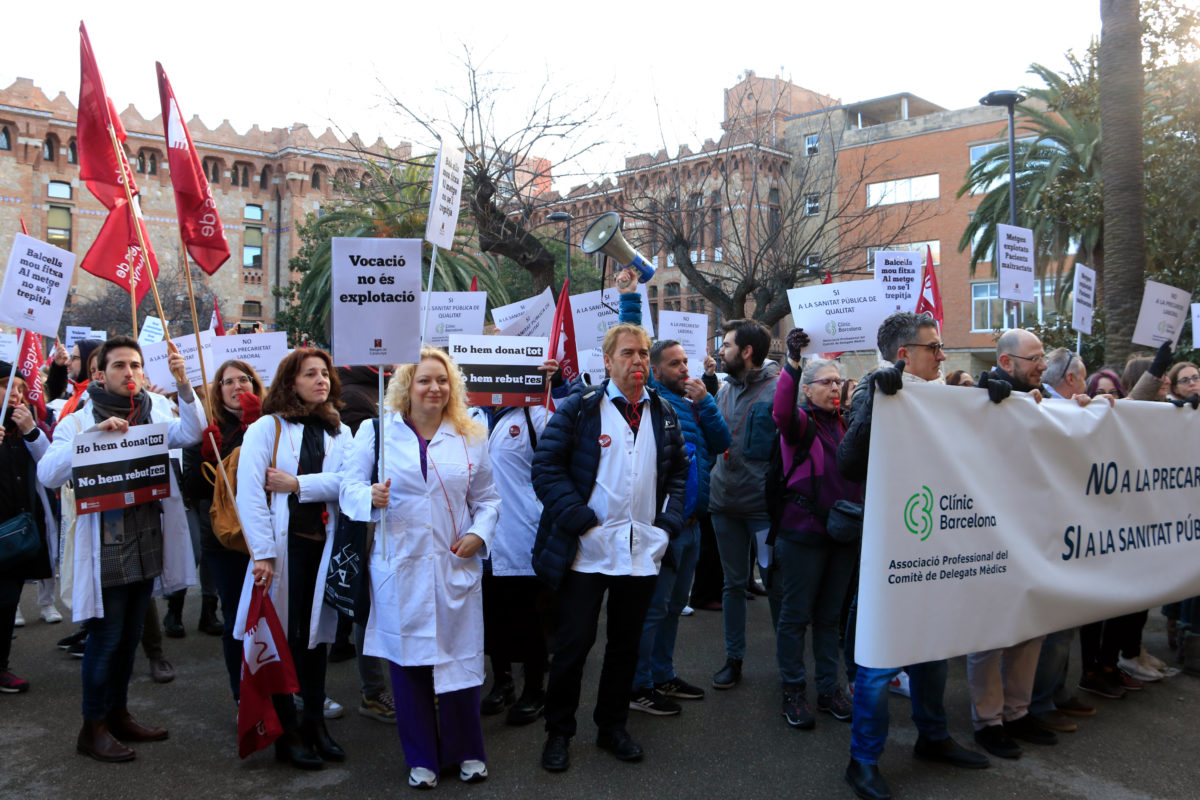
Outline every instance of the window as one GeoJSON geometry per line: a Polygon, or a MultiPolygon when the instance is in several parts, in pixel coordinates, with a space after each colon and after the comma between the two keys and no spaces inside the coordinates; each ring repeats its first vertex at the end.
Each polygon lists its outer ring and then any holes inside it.
{"type": "Polygon", "coordinates": [[[76,140],[72,139],[69,143],[68,148],[68,164],[78,164],[78,154],[76,140]]]}
{"type": "Polygon", "coordinates": [[[203,164],[204,172],[211,184],[216,185],[220,183],[221,171],[221,162],[216,159],[210,158],[205,160],[203,164]]]}
{"type": "Polygon", "coordinates": [[[775,237],[779,234],[781,226],[781,212],[779,206],[780,198],[780,194],[778,189],[773,188],[769,190],[768,197],[769,212],[768,223],[768,229],[770,237],[775,237]]]}
{"type": "Polygon", "coordinates": [[[12,149],[12,139],[8,127],[0,127],[0,150],[9,151],[12,149]]]}
{"type": "Polygon", "coordinates": [[[61,181],[50,181],[47,188],[47,196],[51,198],[68,200],[72,199],[72,186],[68,183],[61,181]]]}
{"type": "Polygon", "coordinates": [[[803,262],[804,267],[809,273],[810,277],[819,276],[821,261],[820,255],[816,254],[809,254],[804,257],[803,262]]]}
{"type": "MultiPolygon", "coordinates": [[[[1008,145],[1006,141],[1002,141],[970,146],[969,151],[969,160],[970,166],[974,166],[978,161],[986,157],[993,149],[1000,149],[993,157],[998,158],[1003,158],[1006,165],[1008,157],[1008,145]]],[[[1007,183],[1007,173],[999,176],[989,184],[972,192],[972,194],[985,194],[998,186],[1007,183]]],[[[1029,145],[1036,141],[1037,137],[1033,136],[1017,137],[1016,141],[1018,145],[1024,144],[1029,145]]],[[[1017,152],[1022,152],[1019,146],[1017,152]]],[[[1043,143],[1049,145],[1048,141],[1043,143]]]]}
{"type": "Polygon", "coordinates": [[[868,184],[867,189],[867,207],[937,199],[940,191],[940,176],[935,174],[868,184]]]}
{"type": "Polygon", "coordinates": [[[261,205],[253,204],[249,204],[245,206],[244,213],[244,219],[250,220],[263,221],[263,208],[261,205]]]}
{"type": "Polygon", "coordinates": [[[72,225],[70,208],[51,205],[47,213],[47,233],[46,242],[66,250],[71,250],[71,241],[72,225]]]}
{"type": "Polygon", "coordinates": [[[146,171],[146,161],[144,152],[139,152],[136,159],[136,171],[140,174],[144,174],[146,171]]]}
{"type": "Polygon", "coordinates": [[[820,196],[817,194],[809,194],[805,196],[805,216],[810,217],[818,215],[820,212],[820,196]]]}
{"type": "Polygon", "coordinates": [[[267,189],[269,184],[269,171],[268,167],[264,166],[260,174],[259,181],[259,188],[263,190],[267,189]]]}
{"type": "Polygon", "coordinates": [[[1044,323],[1047,316],[1054,316],[1058,313],[1055,298],[1055,279],[1035,280],[1035,303],[1015,303],[1000,300],[997,281],[972,284],[972,331],[984,331],[1002,330],[1014,327],[1025,327],[1037,323],[1044,323]],[[1019,308],[1014,313],[1014,304],[1019,308]]]}
{"type": "Polygon", "coordinates": [[[815,133],[812,133],[805,136],[805,147],[806,155],[810,156],[818,154],[819,150],[819,134],[815,133]]]}
{"type": "Polygon", "coordinates": [[[714,192],[712,195],[712,244],[716,247],[721,247],[723,235],[723,222],[720,193],[714,192]]]}
{"type": "Polygon", "coordinates": [[[311,181],[311,188],[316,189],[321,189],[322,185],[321,175],[320,170],[314,169],[312,174],[311,181]]]}
{"type": "Polygon", "coordinates": [[[258,301],[244,301],[242,308],[242,317],[262,317],[262,304],[258,301]]]}
{"type": "Polygon", "coordinates": [[[147,172],[151,175],[156,175],[158,166],[157,157],[155,153],[151,152],[148,156],[147,163],[147,172]]]}
{"type": "Polygon", "coordinates": [[[52,133],[45,138],[43,143],[42,154],[43,161],[48,162],[53,162],[56,160],[57,148],[57,139],[52,133]]]}
{"type": "Polygon", "coordinates": [[[243,267],[261,269],[262,263],[262,247],[263,241],[262,228],[255,226],[246,226],[243,238],[243,267]]]}

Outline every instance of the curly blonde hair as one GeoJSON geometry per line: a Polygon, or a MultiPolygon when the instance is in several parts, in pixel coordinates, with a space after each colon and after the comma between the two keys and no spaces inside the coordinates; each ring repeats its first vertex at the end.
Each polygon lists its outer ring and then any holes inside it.
{"type": "Polygon", "coordinates": [[[438,348],[426,346],[421,349],[419,362],[404,364],[396,371],[389,383],[385,396],[385,408],[409,418],[411,410],[411,384],[419,363],[429,359],[439,361],[446,369],[450,388],[449,397],[443,413],[444,419],[448,420],[459,434],[469,439],[476,439],[486,435],[486,428],[470,418],[466,401],[465,382],[459,367],[448,354],[438,348]]]}

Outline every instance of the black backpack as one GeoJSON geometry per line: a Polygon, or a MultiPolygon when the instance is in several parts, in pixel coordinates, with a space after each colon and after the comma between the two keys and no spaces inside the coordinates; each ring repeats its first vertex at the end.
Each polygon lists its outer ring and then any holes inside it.
{"type": "Polygon", "coordinates": [[[795,502],[799,499],[796,492],[789,491],[788,485],[796,468],[808,458],[816,435],[816,424],[809,420],[797,449],[798,456],[793,462],[790,469],[785,472],[783,468],[781,442],[782,436],[777,436],[773,444],[766,477],[766,504],[770,521],[770,532],[768,536],[768,545],[773,543],[784,510],[789,502],[795,502]]]}

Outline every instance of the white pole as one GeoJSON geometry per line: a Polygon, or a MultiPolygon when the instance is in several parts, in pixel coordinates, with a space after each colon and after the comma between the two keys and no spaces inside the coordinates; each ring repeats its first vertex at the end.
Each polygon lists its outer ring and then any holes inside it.
{"type": "Polygon", "coordinates": [[[1081,339],[1082,335],[1081,331],[1077,331],[1076,350],[1076,354],[1081,356],[1080,357],[1082,361],[1081,350],[1081,339]]]}
{"type": "Polygon", "coordinates": [[[11,367],[12,371],[8,380],[4,396],[2,405],[0,405],[0,424],[2,424],[7,414],[13,385],[15,382],[14,378],[19,377],[19,362],[21,358],[24,343],[27,333],[26,329],[22,328],[18,340],[15,360],[11,367]]]}
{"type": "Polygon", "coordinates": [[[438,251],[437,245],[431,242],[433,250],[431,261],[431,267],[425,297],[425,302],[421,320],[421,326],[420,345],[424,346],[424,338],[430,306],[433,283],[436,270],[436,259],[438,251]]]}
{"type": "MultiPolygon", "coordinates": [[[[380,440],[377,444],[379,452],[378,475],[380,482],[386,482],[385,464],[384,429],[384,395],[385,391],[384,382],[384,365],[380,365],[378,377],[378,393],[379,397],[378,408],[379,427],[378,436],[380,440]]],[[[386,561],[388,554],[386,532],[386,516],[390,506],[390,501],[389,506],[382,509],[380,520],[377,527],[379,537],[381,538],[383,555],[386,561]]]]}

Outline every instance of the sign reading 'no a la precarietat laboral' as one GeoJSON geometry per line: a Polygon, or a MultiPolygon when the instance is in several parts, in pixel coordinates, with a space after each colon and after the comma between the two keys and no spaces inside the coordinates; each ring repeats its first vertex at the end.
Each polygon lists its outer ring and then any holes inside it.
{"type": "Polygon", "coordinates": [[[1200,455],[1184,444],[1200,438],[1200,413],[1185,413],[1166,403],[1093,403],[1082,409],[1069,400],[1035,401],[1020,392],[995,405],[983,393],[908,383],[893,397],[876,394],[870,445],[857,621],[856,661],[869,667],[894,667],[1013,645],[1033,637],[1200,594],[1200,513],[1200,455]]]}
{"type": "Polygon", "coordinates": [[[77,513],[82,514],[119,509],[165,498],[170,495],[169,452],[167,444],[168,423],[134,426],[124,433],[110,432],[84,432],[74,438],[71,462],[77,513]]]}
{"type": "Polygon", "coordinates": [[[334,362],[341,365],[370,365],[412,362],[418,360],[420,347],[421,255],[422,241],[416,239],[350,238],[336,236],[332,241],[331,285],[332,295],[332,354],[334,362]]]}

